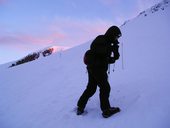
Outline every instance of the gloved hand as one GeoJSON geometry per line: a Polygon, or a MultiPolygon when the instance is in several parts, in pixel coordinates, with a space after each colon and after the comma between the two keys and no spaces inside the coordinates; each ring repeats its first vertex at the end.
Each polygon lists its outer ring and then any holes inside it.
{"type": "Polygon", "coordinates": [[[120,56],[119,51],[119,45],[118,44],[119,42],[117,40],[118,43],[111,46],[112,50],[112,51],[114,54],[114,60],[118,60],[120,56]]]}
{"type": "Polygon", "coordinates": [[[113,56],[114,60],[118,60],[120,56],[119,52],[114,52],[114,58],[113,56]]]}
{"type": "Polygon", "coordinates": [[[109,64],[115,63],[115,61],[114,57],[110,57],[109,60],[109,64]]]}
{"type": "Polygon", "coordinates": [[[119,45],[117,44],[115,44],[111,46],[112,51],[118,51],[119,47],[119,45]]]}

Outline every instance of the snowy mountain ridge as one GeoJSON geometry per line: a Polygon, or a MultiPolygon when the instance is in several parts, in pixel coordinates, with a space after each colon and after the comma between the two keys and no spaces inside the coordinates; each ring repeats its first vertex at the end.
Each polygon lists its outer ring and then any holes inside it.
{"type": "Polygon", "coordinates": [[[9,67],[13,67],[18,65],[30,62],[38,59],[44,57],[51,55],[57,52],[61,54],[61,53],[65,48],[55,46],[51,46],[51,47],[44,48],[43,50],[40,50],[36,52],[34,52],[30,54],[29,54],[21,59],[18,60],[14,62],[11,62],[12,64],[11,63],[9,67]]]}
{"type": "Polygon", "coordinates": [[[150,8],[140,13],[138,16],[142,16],[141,15],[145,16],[149,15],[158,11],[163,11],[164,10],[169,6],[170,0],[163,0],[163,1],[157,4],[156,4],[150,8]]]}
{"type": "Polygon", "coordinates": [[[170,8],[168,5],[164,11],[157,11],[157,12],[147,16],[141,16],[132,20],[125,25],[121,27],[122,37],[119,39],[120,43],[120,59],[115,65],[111,65],[111,71],[113,68],[115,72],[111,72],[109,76],[109,81],[111,86],[110,101],[112,106],[118,106],[121,108],[121,112],[107,119],[103,119],[100,108],[99,95],[99,89],[96,93],[89,101],[86,108],[87,114],[83,116],[77,116],[74,111],[78,99],[86,87],[87,79],[86,67],[83,63],[82,59],[85,51],[89,48],[91,42],[63,51],[61,55],[57,53],[50,55],[50,56],[38,59],[29,63],[19,65],[12,68],[8,68],[3,65],[0,68],[0,128],[92,128],[166,128],[170,127],[169,118],[170,120],[170,102],[169,98],[170,82],[169,78],[170,74],[169,66],[170,64],[170,35],[169,37],[170,29],[170,8]],[[124,65],[124,69],[122,69],[122,61],[124,65]]]}
{"type": "MultiPolygon", "coordinates": [[[[145,17],[149,15],[153,15],[151,14],[161,11],[165,11],[163,10],[167,9],[168,6],[170,6],[170,0],[162,0],[164,1],[157,3],[159,4],[156,4],[149,8],[139,13],[139,15],[134,18],[137,18],[143,16],[145,17]]],[[[120,26],[123,26],[130,21],[134,19],[131,19],[126,21],[120,26]]]]}

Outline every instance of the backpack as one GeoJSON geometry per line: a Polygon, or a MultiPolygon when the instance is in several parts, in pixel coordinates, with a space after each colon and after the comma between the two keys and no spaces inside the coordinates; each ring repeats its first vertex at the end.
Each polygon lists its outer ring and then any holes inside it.
{"type": "Polygon", "coordinates": [[[93,59],[92,51],[91,50],[87,50],[84,55],[83,60],[83,61],[85,65],[89,65],[93,59]]]}

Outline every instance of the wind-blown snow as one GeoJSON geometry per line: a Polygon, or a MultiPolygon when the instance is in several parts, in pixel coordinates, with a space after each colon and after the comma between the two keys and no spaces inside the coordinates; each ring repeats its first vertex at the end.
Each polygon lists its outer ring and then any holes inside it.
{"type": "Polygon", "coordinates": [[[96,93],[90,100],[87,105],[86,110],[89,112],[83,116],[77,116],[74,111],[78,99],[86,87],[87,79],[86,69],[82,59],[85,51],[89,48],[91,41],[82,45],[76,47],[62,52],[61,54],[57,53],[45,58],[41,58],[35,61],[10,68],[8,68],[8,64],[0,66],[0,128],[169,128],[170,126],[170,102],[169,98],[170,82],[169,78],[170,74],[169,66],[170,64],[170,35],[169,37],[170,29],[169,25],[170,21],[170,7],[168,2],[165,9],[152,13],[148,11],[146,16],[140,16],[130,21],[123,26],[121,28],[123,35],[120,40],[120,47],[121,59],[111,68],[116,70],[109,75],[109,80],[112,88],[110,97],[110,101],[113,106],[119,106],[123,110],[119,113],[105,120],[101,115],[99,96],[98,90],[96,93]],[[122,52],[123,54],[123,59],[124,69],[122,69],[122,52]],[[123,46],[123,53],[122,50],[122,44],[123,46]]]}

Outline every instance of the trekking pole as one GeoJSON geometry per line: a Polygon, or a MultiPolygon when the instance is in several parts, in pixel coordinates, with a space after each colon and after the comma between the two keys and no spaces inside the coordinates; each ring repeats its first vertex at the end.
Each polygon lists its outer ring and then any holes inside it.
{"type": "Polygon", "coordinates": [[[109,80],[110,70],[110,63],[108,66],[108,73],[107,71],[108,75],[108,78],[107,78],[109,82],[110,78],[109,80]]]}
{"type": "Polygon", "coordinates": [[[108,66],[108,74],[110,74],[110,63],[108,66]]]}
{"type": "Polygon", "coordinates": [[[115,62],[113,65],[113,73],[115,70],[115,62]]]}
{"type": "Polygon", "coordinates": [[[124,51],[123,47],[123,43],[121,43],[122,47],[121,54],[122,52],[122,70],[124,70],[124,60],[123,49],[124,51]]]}

